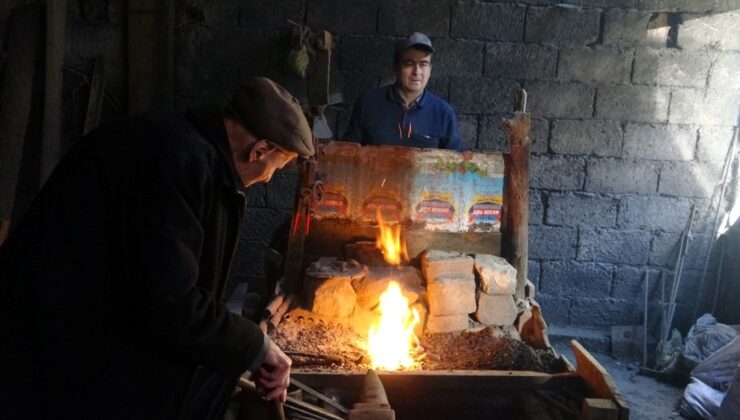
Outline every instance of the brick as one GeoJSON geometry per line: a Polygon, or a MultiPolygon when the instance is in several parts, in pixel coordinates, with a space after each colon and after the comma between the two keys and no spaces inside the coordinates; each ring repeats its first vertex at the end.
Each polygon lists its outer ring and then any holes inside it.
{"type": "Polygon", "coordinates": [[[673,90],[670,113],[668,120],[672,123],[709,125],[722,125],[726,126],[736,124],[740,102],[740,90],[710,89],[705,92],[703,89],[690,89],[686,88],[673,90]]]}
{"type": "Polygon", "coordinates": [[[487,325],[495,325],[502,326],[513,325],[518,313],[513,297],[510,295],[489,295],[485,293],[480,293],[478,297],[478,305],[476,313],[476,319],[480,322],[487,325]]]}
{"type": "MultiPolygon", "coordinates": [[[[246,28],[264,28],[287,29],[292,27],[288,21],[303,22],[304,12],[304,0],[281,0],[279,7],[275,7],[275,3],[270,0],[256,0],[258,1],[238,2],[239,6],[238,21],[240,26],[246,28]]],[[[203,2],[220,9],[226,4],[230,3],[221,2],[203,1],[203,2]]]]}
{"type": "Polygon", "coordinates": [[[269,243],[273,233],[276,229],[284,223],[288,222],[290,218],[290,212],[286,210],[282,210],[265,208],[248,207],[245,212],[244,221],[244,228],[241,233],[243,239],[259,241],[265,244],[269,243]]]}
{"type": "Polygon", "coordinates": [[[618,220],[618,227],[625,229],[633,229],[662,230],[670,232],[678,232],[683,230],[688,220],[691,210],[691,204],[688,200],[669,197],[646,197],[628,196],[621,199],[618,220]]]}
{"type": "Polygon", "coordinates": [[[554,45],[587,45],[596,42],[599,36],[600,11],[592,9],[574,9],[554,7],[543,8],[539,7],[532,7],[528,10],[526,24],[525,41],[530,42],[554,45]]]}
{"type": "Polygon", "coordinates": [[[620,86],[607,86],[598,88],[596,92],[596,102],[595,117],[601,119],[620,120],[643,122],[664,122],[668,117],[669,91],[665,88],[641,86],[618,85],[620,86]]]}
{"type": "Polygon", "coordinates": [[[567,49],[560,52],[560,60],[558,66],[558,80],[569,81],[589,83],[629,83],[633,53],[629,51],[585,48],[567,49]]]}
{"type": "Polygon", "coordinates": [[[463,76],[480,76],[483,72],[483,52],[485,44],[481,42],[472,41],[443,39],[433,40],[435,51],[432,61],[433,66],[432,70],[435,75],[442,76],[446,75],[463,76]]]}
{"type": "Polygon", "coordinates": [[[740,69],[740,53],[734,52],[726,52],[718,55],[716,60],[712,65],[712,66],[709,78],[709,88],[714,89],[729,89],[740,90],[740,77],[738,77],[738,69],[740,69]]]}
{"type": "Polygon", "coordinates": [[[555,296],[548,294],[539,293],[536,298],[536,300],[540,305],[543,318],[547,321],[548,326],[565,325],[569,324],[569,315],[571,303],[571,298],[555,296]]]}
{"type": "Polygon", "coordinates": [[[618,208],[618,200],[610,197],[603,197],[592,194],[574,193],[553,193],[548,196],[548,203],[546,215],[546,223],[549,225],[556,225],[573,226],[586,225],[594,227],[615,227],[618,208]]]}
{"type": "Polygon", "coordinates": [[[649,259],[649,264],[652,265],[662,267],[674,267],[680,244],[681,236],[681,232],[656,232],[653,236],[651,243],[651,247],[649,259]]]}
{"type": "Polygon", "coordinates": [[[374,36],[346,36],[341,39],[339,47],[339,65],[340,69],[358,71],[375,76],[393,76],[393,67],[394,40],[390,38],[385,38],[374,36]],[[369,61],[368,57],[375,57],[369,61]]]}
{"type": "Polygon", "coordinates": [[[552,124],[552,129],[550,146],[554,153],[563,154],[609,156],[617,157],[621,155],[623,133],[621,125],[615,121],[583,120],[555,120],[552,124]]]}
{"type": "MultiPolygon", "coordinates": [[[[332,86],[331,92],[341,92],[343,103],[349,106],[353,106],[361,94],[366,91],[377,86],[377,81],[375,77],[355,71],[345,71],[339,70],[331,74],[330,82],[332,86]]],[[[389,68],[392,65],[388,64],[389,68]]]]}
{"type": "Polygon", "coordinates": [[[295,206],[298,182],[299,180],[295,174],[285,173],[277,173],[266,186],[266,206],[272,208],[292,210],[295,206]]]}
{"type": "Polygon", "coordinates": [[[612,275],[610,268],[600,264],[586,263],[569,261],[565,262],[543,262],[542,267],[541,292],[557,296],[578,297],[578,296],[601,297],[607,297],[609,294],[612,275]]]}
{"type": "Polygon", "coordinates": [[[421,263],[422,272],[427,282],[431,282],[438,277],[443,275],[468,274],[473,274],[473,260],[471,257],[457,253],[449,253],[444,251],[430,250],[422,254],[421,263]]]}
{"type": "Polygon", "coordinates": [[[480,288],[483,293],[494,295],[511,295],[515,294],[517,273],[516,269],[507,262],[505,258],[487,254],[476,254],[474,260],[474,266],[480,281],[480,288]]]}
{"type": "Polygon", "coordinates": [[[486,49],[484,76],[492,77],[507,77],[519,79],[533,79],[544,80],[554,78],[556,73],[557,53],[556,49],[530,44],[488,43],[486,49]]]}
{"type": "Polygon", "coordinates": [[[732,127],[725,127],[710,126],[699,128],[699,137],[697,151],[697,159],[702,162],[724,162],[729,151],[730,143],[733,138],[735,129],[732,127]]]}
{"type": "Polygon", "coordinates": [[[593,107],[594,89],[585,85],[573,83],[554,83],[530,82],[525,85],[529,98],[529,112],[534,115],[552,118],[591,118],[593,111],[593,107]]]}
{"type": "Polygon", "coordinates": [[[520,87],[516,82],[510,80],[506,80],[482,78],[454,78],[451,83],[450,96],[450,102],[458,112],[472,114],[506,114],[511,113],[514,108],[514,91],[520,87]]]}
{"type": "Polygon", "coordinates": [[[571,259],[576,257],[577,233],[576,229],[567,227],[537,226],[530,226],[529,231],[529,257],[542,260],[563,259],[571,259]]]}
{"type": "Polygon", "coordinates": [[[692,160],[697,140],[697,133],[694,127],[670,125],[635,124],[626,124],[624,139],[624,149],[623,154],[625,158],[661,160],[692,160]]]}
{"type": "Polygon", "coordinates": [[[464,150],[470,150],[477,149],[478,139],[477,130],[478,132],[478,118],[474,115],[458,115],[460,135],[461,135],[464,150]]]}
{"type": "Polygon", "coordinates": [[[647,264],[650,248],[650,233],[646,231],[625,231],[609,229],[594,229],[582,228],[580,232],[577,259],[581,261],[587,261],[639,265],[647,264]]]}
{"type": "MultiPolygon", "coordinates": [[[[501,125],[503,115],[487,115],[481,118],[480,125],[479,148],[482,150],[492,150],[504,152],[509,152],[509,140],[507,135],[501,125]]],[[[530,153],[543,153],[547,152],[547,141],[549,133],[549,122],[545,119],[531,119],[530,144],[530,153]]]]}
{"type": "Polygon", "coordinates": [[[432,333],[444,333],[460,331],[464,330],[468,328],[469,318],[468,314],[460,314],[458,315],[441,316],[433,315],[429,315],[426,326],[427,332],[432,333]]]}
{"type": "MultiPolygon", "coordinates": [[[[434,76],[430,78],[430,79],[426,89],[443,99],[449,102],[449,89],[450,83],[448,77],[438,77],[434,76]]],[[[387,85],[393,83],[393,81],[387,83],[383,83],[383,85],[387,85]]]]}
{"type": "Polygon", "coordinates": [[[678,30],[677,47],[684,49],[702,49],[708,46],[721,50],[740,50],[740,32],[731,28],[736,28],[738,20],[740,22],[740,12],[735,10],[731,12],[712,15],[699,15],[683,14],[683,21],[679,26],[678,30]]]}
{"type": "Polygon", "coordinates": [[[450,0],[380,0],[379,5],[378,32],[382,34],[405,37],[416,31],[421,31],[431,37],[443,37],[449,35],[451,4],[450,0]]]}
{"type": "Polygon", "coordinates": [[[534,284],[537,289],[539,289],[541,267],[539,262],[531,259],[528,262],[528,279],[534,284]]]}
{"type": "Polygon", "coordinates": [[[639,0],[637,7],[641,9],[660,11],[698,12],[719,12],[731,10],[737,7],[737,3],[732,1],[722,0],[639,0]]]}
{"type": "Polygon", "coordinates": [[[251,207],[265,207],[266,205],[265,194],[266,196],[266,184],[262,183],[257,183],[259,184],[254,184],[246,188],[247,205],[251,207]]]}
{"type": "Polygon", "coordinates": [[[642,310],[640,305],[635,301],[611,299],[606,300],[583,298],[579,298],[573,300],[570,311],[570,322],[574,325],[585,326],[606,327],[616,325],[636,325],[642,323],[642,310]]]}
{"type": "Polygon", "coordinates": [[[690,51],[684,51],[662,48],[664,49],[641,49],[636,52],[635,58],[633,82],[639,84],[667,86],[705,87],[711,61],[706,52],[690,51]]]}
{"type": "Polygon", "coordinates": [[[530,187],[535,188],[562,190],[579,190],[582,188],[585,176],[585,161],[579,158],[559,156],[533,155],[530,159],[530,187]]]}
{"type": "Polygon", "coordinates": [[[530,147],[530,153],[546,153],[548,150],[548,142],[550,129],[549,126],[549,120],[540,118],[531,118],[530,147]]]}
{"type": "Polygon", "coordinates": [[[321,315],[336,317],[347,317],[353,312],[356,300],[356,295],[349,279],[345,278],[332,278],[330,279],[312,279],[307,281],[306,291],[309,301],[309,305],[311,312],[321,315]]]}
{"type": "Polygon", "coordinates": [[[538,192],[534,190],[529,190],[529,225],[542,225],[544,218],[544,207],[542,199],[542,195],[538,192]]]}
{"type": "Polygon", "coordinates": [[[524,19],[526,7],[521,5],[480,3],[476,1],[463,1],[455,4],[452,13],[452,22],[450,34],[454,38],[473,38],[491,41],[508,41],[512,42],[521,41],[524,27],[524,19]]]}
{"type": "Polygon", "coordinates": [[[651,194],[657,192],[659,170],[655,162],[615,159],[590,159],[586,171],[585,190],[590,192],[611,193],[636,193],[651,194]]]}
{"type": "Polygon", "coordinates": [[[318,28],[329,31],[333,34],[342,33],[366,34],[374,33],[376,28],[377,6],[375,1],[371,0],[358,0],[350,2],[339,0],[307,0],[307,25],[313,28],[318,28]]]}
{"type": "Polygon", "coordinates": [[[603,42],[607,45],[627,46],[642,45],[650,45],[658,47],[665,47],[667,43],[667,31],[662,31],[658,30],[649,32],[648,27],[653,14],[650,12],[631,9],[615,9],[606,10],[604,17],[604,27],[603,42]]]}
{"type": "Polygon", "coordinates": [[[429,300],[430,313],[433,315],[444,315],[467,314],[474,312],[476,308],[475,295],[476,288],[474,275],[471,273],[466,274],[457,274],[441,275],[427,281],[427,296],[429,300]]]}
{"type": "Polygon", "coordinates": [[[673,162],[669,163],[665,163],[661,171],[658,192],[661,194],[685,197],[709,197],[720,180],[721,172],[721,167],[717,164],[689,162],[673,162]]]}
{"type": "MultiPolygon", "coordinates": [[[[612,297],[620,299],[626,299],[637,302],[644,302],[644,278],[645,268],[641,268],[626,266],[619,266],[614,268],[614,277],[611,294],[612,297]]],[[[658,302],[661,296],[660,279],[659,281],[660,271],[656,269],[648,269],[648,288],[649,298],[651,302],[658,302]]]]}

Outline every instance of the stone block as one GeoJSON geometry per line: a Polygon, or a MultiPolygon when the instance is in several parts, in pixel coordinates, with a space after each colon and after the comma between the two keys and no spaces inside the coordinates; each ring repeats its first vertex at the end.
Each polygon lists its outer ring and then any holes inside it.
{"type": "Polygon", "coordinates": [[[450,94],[450,102],[458,113],[483,114],[481,113],[506,115],[514,109],[513,92],[520,87],[515,81],[507,80],[484,78],[454,78],[451,83],[450,94]]]}
{"type": "Polygon", "coordinates": [[[740,22],[740,13],[737,9],[730,12],[711,15],[698,15],[684,14],[682,22],[678,28],[677,47],[684,49],[702,49],[709,46],[719,50],[728,50],[735,51],[740,50],[740,35],[739,31],[730,29],[736,27],[739,20],[740,22]],[[724,30],[717,28],[727,28],[724,30]]]}
{"type": "Polygon", "coordinates": [[[478,117],[474,115],[458,115],[460,133],[462,140],[464,150],[475,150],[478,146],[478,117]]]}
{"type": "Polygon", "coordinates": [[[540,225],[543,223],[544,213],[544,208],[543,199],[542,195],[538,192],[534,190],[530,190],[529,195],[529,221],[528,221],[530,225],[540,225]]]}
{"type": "Polygon", "coordinates": [[[484,75],[488,77],[506,77],[520,79],[530,79],[545,80],[554,78],[556,73],[557,53],[555,49],[532,44],[490,43],[486,47],[486,51],[484,75]]]}
{"type": "Polygon", "coordinates": [[[439,276],[446,275],[455,275],[460,274],[465,275],[473,273],[473,259],[466,255],[460,253],[435,250],[428,250],[421,255],[421,267],[424,278],[428,284],[439,276]]]}
{"type": "Polygon", "coordinates": [[[347,317],[353,313],[356,300],[356,294],[349,278],[338,278],[336,279],[311,279],[306,282],[306,291],[310,304],[311,312],[321,315],[335,317],[347,317]]]}
{"type": "Polygon", "coordinates": [[[548,294],[538,293],[536,299],[540,306],[543,318],[547,321],[548,326],[567,325],[569,324],[569,315],[571,303],[571,298],[550,295],[548,294]]]}
{"type": "Polygon", "coordinates": [[[711,196],[714,190],[715,186],[719,183],[721,175],[721,164],[689,162],[672,162],[670,163],[665,163],[661,171],[660,180],[658,191],[660,194],[684,197],[707,197],[711,196]]]}
{"type": "Polygon", "coordinates": [[[650,197],[626,196],[621,199],[617,225],[623,229],[663,230],[669,232],[680,232],[685,228],[691,212],[691,204],[689,200],[670,197],[650,197]]]}
{"type": "Polygon", "coordinates": [[[484,43],[475,41],[443,39],[433,40],[435,51],[432,61],[432,73],[438,76],[480,76],[483,72],[483,59],[484,43]]]}
{"type": "Polygon", "coordinates": [[[735,129],[731,127],[705,126],[699,128],[699,138],[697,150],[697,159],[702,162],[720,162],[724,163],[726,156],[729,151],[730,143],[733,138],[735,129]]]}
{"type": "Polygon", "coordinates": [[[605,327],[616,325],[639,325],[642,321],[642,305],[635,301],[612,299],[605,300],[601,299],[583,298],[577,298],[573,300],[570,312],[570,322],[574,325],[584,326],[605,327]]]}
{"type": "Polygon", "coordinates": [[[627,46],[640,45],[666,46],[667,42],[667,32],[661,32],[660,36],[650,36],[647,29],[652,17],[652,13],[647,11],[642,11],[631,9],[626,9],[614,8],[606,11],[604,15],[604,24],[603,43],[609,45],[627,46]]]}
{"type": "Polygon", "coordinates": [[[588,83],[629,83],[633,53],[629,51],[587,48],[579,48],[577,49],[568,49],[561,51],[558,72],[558,80],[588,83]]]}
{"type": "MultiPolygon", "coordinates": [[[[341,33],[366,34],[375,33],[378,10],[376,1],[372,0],[358,0],[349,2],[340,0],[307,0],[306,24],[312,28],[326,30],[335,35],[341,33]]],[[[392,55],[390,61],[392,61],[392,55]]]]}
{"type": "Polygon", "coordinates": [[[426,325],[426,331],[430,333],[444,333],[462,331],[468,328],[469,320],[468,314],[460,314],[456,315],[429,315],[426,325]]]}
{"type": "Polygon", "coordinates": [[[499,4],[483,3],[475,1],[462,1],[453,5],[451,29],[450,33],[453,38],[472,38],[493,41],[504,41],[517,42],[522,40],[522,36],[526,6],[511,4],[499,4]]]}
{"type": "Polygon", "coordinates": [[[573,226],[586,225],[594,227],[613,227],[616,223],[616,218],[618,210],[618,200],[611,197],[605,197],[592,194],[574,193],[553,193],[548,196],[548,204],[546,216],[546,223],[549,225],[556,225],[573,226]]]}
{"type": "Polygon", "coordinates": [[[599,36],[600,18],[600,11],[595,9],[548,7],[530,7],[527,13],[525,32],[525,42],[555,45],[588,45],[597,41],[599,36]]]}
{"type": "Polygon", "coordinates": [[[443,275],[435,278],[433,281],[429,281],[427,285],[427,295],[429,302],[430,315],[444,315],[467,314],[474,312],[476,308],[475,293],[476,288],[474,274],[443,275]]]}
{"type": "Polygon", "coordinates": [[[532,155],[530,161],[530,187],[535,188],[561,190],[580,190],[583,186],[585,175],[585,160],[580,158],[560,156],[532,155]]]}
{"type": "Polygon", "coordinates": [[[476,313],[476,319],[480,322],[487,325],[508,326],[512,325],[516,319],[518,311],[513,298],[511,295],[491,295],[484,293],[479,293],[478,298],[478,305],[476,313]]]}
{"type": "Polygon", "coordinates": [[[738,77],[738,70],[740,67],[740,53],[736,52],[725,52],[718,55],[716,60],[713,64],[709,78],[709,88],[714,89],[729,89],[740,90],[740,77],[738,77]]]}
{"type": "Polygon", "coordinates": [[[266,206],[271,208],[291,210],[294,209],[299,179],[297,174],[289,173],[276,173],[266,186],[266,194],[265,198],[266,206]]]}
{"type": "MultiPolygon", "coordinates": [[[[635,301],[644,302],[644,281],[643,277],[646,269],[641,267],[619,266],[614,268],[614,278],[612,288],[611,296],[618,299],[625,299],[635,301]]],[[[657,303],[661,296],[660,279],[660,271],[657,269],[648,269],[649,277],[648,292],[650,302],[657,303]]]]}
{"type": "Polygon", "coordinates": [[[384,38],[373,36],[346,36],[341,39],[339,46],[339,59],[338,63],[341,70],[347,70],[358,71],[380,77],[385,76],[393,75],[393,68],[394,40],[389,38],[384,38]],[[376,58],[368,61],[368,57],[376,58]]]}
{"type": "Polygon", "coordinates": [[[540,292],[545,294],[566,297],[601,297],[605,298],[609,296],[612,274],[611,268],[602,264],[588,263],[570,261],[564,262],[549,261],[542,263],[542,276],[540,284],[540,292]]]}
{"type": "Polygon", "coordinates": [[[529,111],[531,114],[550,118],[591,118],[593,111],[594,88],[585,85],[573,83],[560,83],[528,82],[525,86],[528,93],[529,101],[529,111]]]}
{"type": "Polygon", "coordinates": [[[626,125],[624,139],[624,147],[623,154],[625,158],[656,160],[692,160],[697,140],[697,132],[696,128],[688,126],[641,124],[630,123],[626,125]]]}
{"type": "Polygon", "coordinates": [[[651,248],[649,260],[649,264],[651,265],[670,268],[675,266],[676,258],[678,253],[681,237],[681,232],[656,232],[653,236],[651,243],[651,248]]]}
{"type": "Polygon", "coordinates": [[[625,231],[609,229],[594,229],[582,228],[580,232],[577,259],[583,261],[637,265],[643,265],[647,263],[650,250],[650,232],[644,231],[625,231]]]}
{"type": "Polygon", "coordinates": [[[620,120],[642,122],[665,122],[668,118],[668,110],[670,91],[666,88],[643,86],[620,85],[599,87],[596,92],[596,103],[595,116],[599,119],[620,120]]]}
{"type": "Polygon", "coordinates": [[[646,48],[637,50],[635,58],[633,82],[640,84],[667,86],[705,87],[711,61],[708,54],[703,51],[682,51],[674,49],[652,49],[646,48]]]}
{"type": "Polygon", "coordinates": [[[633,160],[611,159],[590,159],[587,166],[585,184],[585,191],[604,193],[631,193],[652,194],[657,192],[659,168],[655,162],[633,160]]]}
{"type": "Polygon", "coordinates": [[[529,226],[529,254],[530,258],[543,260],[562,259],[571,259],[576,257],[577,229],[565,227],[539,226],[529,226]]]}
{"type": "Polygon", "coordinates": [[[517,270],[507,262],[504,258],[488,254],[476,254],[474,259],[475,263],[474,265],[480,281],[480,287],[483,292],[490,295],[514,295],[516,290],[517,278],[517,270]]]}
{"type": "Polygon", "coordinates": [[[740,102],[740,91],[725,89],[710,89],[705,92],[703,89],[687,89],[675,89],[672,94],[670,114],[667,120],[672,123],[685,124],[716,125],[727,126],[736,124],[740,102]]]}
{"type": "Polygon", "coordinates": [[[621,155],[623,133],[620,123],[616,121],[582,120],[555,120],[552,124],[550,147],[555,153],[562,154],[607,156],[617,157],[621,155]]]}
{"type": "Polygon", "coordinates": [[[425,290],[419,270],[411,266],[395,267],[369,266],[367,276],[353,280],[352,285],[357,295],[357,299],[356,304],[364,308],[373,308],[379,303],[380,297],[386,290],[392,281],[398,283],[401,288],[403,296],[406,298],[409,304],[413,304],[425,290]]]}
{"type": "MultiPolygon", "coordinates": [[[[279,7],[275,7],[275,3],[271,0],[255,0],[257,1],[238,2],[239,7],[238,18],[239,26],[248,29],[262,28],[283,29],[293,28],[288,21],[302,22],[304,15],[304,0],[281,0],[279,7]]],[[[221,2],[203,1],[216,9],[222,9],[224,5],[229,3],[221,2]]]]}
{"type": "Polygon", "coordinates": [[[449,0],[381,0],[379,3],[378,34],[405,37],[415,31],[421,30],[430,37],[443,37],[449,35],[451,4],[449,0]]]}

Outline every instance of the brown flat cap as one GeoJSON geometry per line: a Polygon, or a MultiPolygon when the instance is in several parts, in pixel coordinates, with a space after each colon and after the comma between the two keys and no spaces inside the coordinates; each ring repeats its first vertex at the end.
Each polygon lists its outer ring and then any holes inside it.
{"type": "Polygon", "coordinates": [[[262,77],[254,77],[237,89],[225,111],[227,115],[234,118],[260,139],[265,139],[277,146],[288,151],[294,152],[303,157],[308,157],[314,154],[312,135],[310,128],[297,99],[281,86],[268,78],[262,77]]]}

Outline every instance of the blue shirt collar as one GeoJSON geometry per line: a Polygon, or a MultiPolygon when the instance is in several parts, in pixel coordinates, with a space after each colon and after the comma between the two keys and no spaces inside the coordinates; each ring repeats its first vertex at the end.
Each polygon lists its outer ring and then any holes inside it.
{"type": "MultiPolygon", "coordinates": [[[[399,94],[397,88],[397,84],[394,83],[388,86],[387,93],[387,98],[391,101],[397,104],[402,107],[404,107],[405,103],[399,94]]],[[[426,96],[426,88],[419,97],[414,101],[415,105],[411,105],[408,109],[418,108],[422,108],[424,104],[426,96]]]]}

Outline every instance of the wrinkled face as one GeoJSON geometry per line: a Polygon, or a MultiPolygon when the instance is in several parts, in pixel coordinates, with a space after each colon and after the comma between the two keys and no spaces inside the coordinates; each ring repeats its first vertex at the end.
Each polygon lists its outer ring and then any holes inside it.
{"type": "Polygon", "coordinates": [[[400,88],[406,93],[413,94],[421,94],[428,82],[431,71],[431,59],[432,53],[414,48],[409,48],[401,54],[400,58],[396,64],[396,78],[400,88]]]}
{"type": "Polygon", "coordinates": [[[245,187],[260,182],[269,182],[276,171],[282,169],[292,161],[298,157],[297,153],[279,149],[273,146],[270,146],[264,150],[255,151],[256,153],[250,154],[252,158],[248,161],[250,175],[248,180],[245,180],[245,187]]]}

